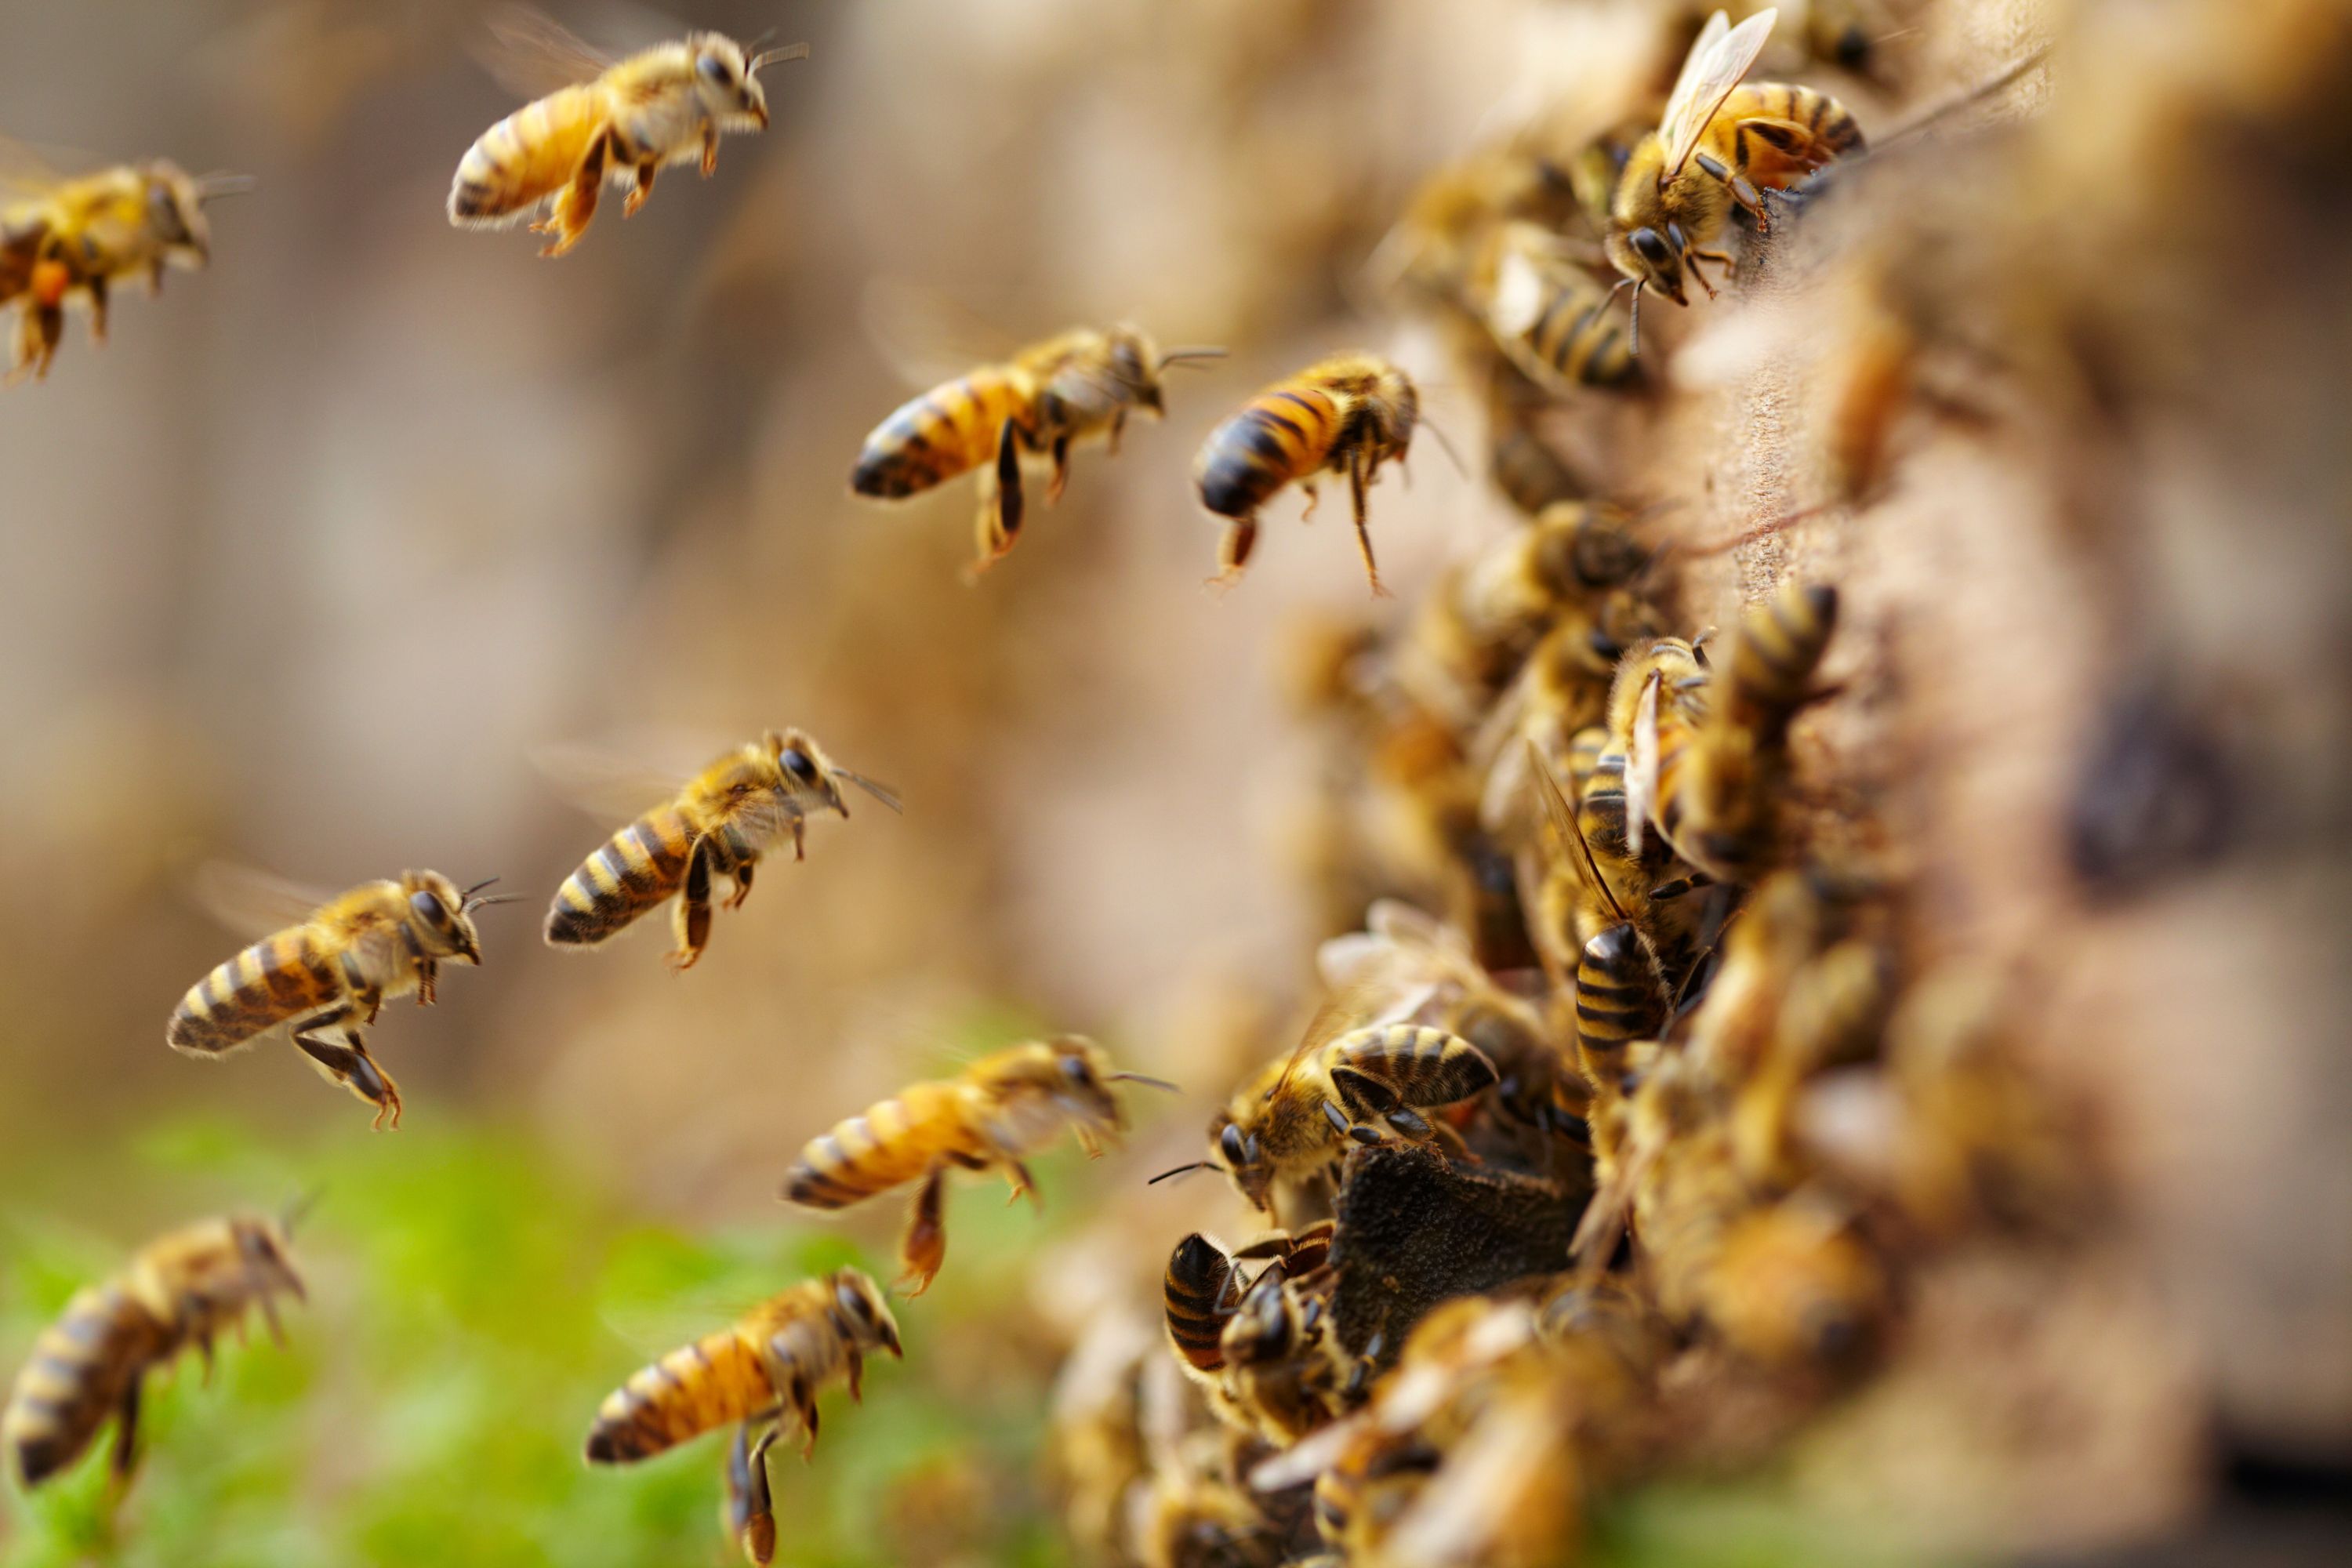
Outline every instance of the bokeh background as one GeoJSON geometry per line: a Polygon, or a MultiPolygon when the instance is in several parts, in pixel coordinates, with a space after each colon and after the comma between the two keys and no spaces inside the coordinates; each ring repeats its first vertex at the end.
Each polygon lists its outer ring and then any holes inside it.
{"type": "MultiPolygon", "coordinates": [[[[1433,418],[1477,464],[1481,399],[1367,266],[1421,174],[1563,91],[1616,109],[1637,96],[1622,62],[1674,63],[1661,5],[1528,0],[707,0],[688,22],[814,46],[768,79],[773,129],[725,143],[715,180],[676,170],[634,221],[611,200],[576,254],[545,264],[530,236],[454,231],[441,208],[458,156],[512,101],[478,63],[487,8],[466,4],[0,1],[0,132],[68,164],[154,155],[257,175],[256,193],[214,209],[214,266],[119,303],[102,352],[75,325],[47,382],[0,395],[0,1365],[76,1288],[167,1225],[325,1189],[301,1244],[318,1285],[284,1352],[230,1352],[209,1390],[190,1365],[151,1406],[147,1473],[111,1524],[96,1465],[0,1514],[8,1563],[719,1563],[716,1443],[624,1473],[588,1473],[576,1453],[596,1400],[644,1359],[811,1270],[854,1259],[887,1273],[897,1206],[814,1226],[773,1202],[802,1140],[899,1084],[1038,1028],[1081,1030],[1187,1089],[1108,1162],[1045,1161],[1043,1216],[959,1192],[950,1265],[856,1412],[831,1405],[815,1467],[776,1467],[791,1563],[1064,1562],[1031,1458],[1055,1360],[1090,1310],[1157,1276],[1154,1238],[1238,1213],[1213,1183],[1141,1192],[1142,1175],[1187,1157],[1259,1024],[1303,994],[1320,919],[1297,876],[1319,757],[1279,678],[1297,623],[1368,613],[1341,508],[1301,528],[1277,505],[1244,584],[1208,595],[1216,538],[1186,479],[1198,441],[1255,386],[1330,349],[1377,346],[1423,376],[1433,418]],[[383,1136],[280,1043],[207,1066],[169,1053],[162,1026],[182,991],[239,942],[192,893],[216,859],[331,889],[420,866],[531,895],[485,916],[486,966],[446,975],[438,1006],[389,1010],[372,1042],[407,1096],[406,1125],[383,1136]],[[1119,318],[1234,357],[1172,380],[1169,419],[1080,455],[1067,496],[973,589],[970,484],[889,509],[845,494],[863,434],[914,390],[887,304],[933,299],[1009,342],[1119,318]],[[554,756],[587,747],[674,771],[775,724],[800,723],[908,804],[815,826],[806,864],[772,869],[688,977],[666,973],[657,923],[587,956],[540,944],[541,901],[610,827],[570,803],[554,756]]],[[[1937,887],[1951,928],[2011,951],[2080,924],[2052,994],[2063,1076],[2091,1090],[2133,1197],[2114,1257],[2053,1296],[2010,1275],[1958,1342],[1997,1358],[2049,1300],[2038,1357],[2114,1356],[2113,1397],[2061,1406],[2021,1450],[2098,1450],[2012,1521],[2013,1476],[1923,1485],[1965,1552],[2100,1548],[2164,1531],[2247,1473],[2302,1499],[2352,1434],[2352,1089],[2342,1054],[2345,861],[2305,853],[2344,823],[2347,538],[2340,466],[2341,226],[2295,229],[2269,298],[2236,272],[2236,212],[2214,214],[2162,294],[2127,287],[2164,229],[2057,237],[2081,208],[2044,195],[2010,257],[2117,280],[2106,332],[2244,390],[2234,425],[2170,404],[2063,483],[2064,453],[1949,459],[1874,526],[1798,533],[1795,560],[1876,587],[1844,657],[1865,687],[1883,657],[1927,672],[1928,738],[1871,720],[1840,742],[1953,853],[1937,887]],[[2286,778],[2223,885],[2091,922],[2007,813],[2075,777],[2106,694],[2153,668],[2219,724],[2243,772],[2286,778]],[[2141,468],[2165,417],[2204,435],[2141,468]],[[1990,584],[1949,616],[1934,608],[1958,580],[1990,584]]],[[[1791,325],[1763,316],[1621,482],[1716,532],[1802,502],[1802,474],[1753,456],[1791,325]]],[[[2063,177],[2098,185],[2097,101],[2202,47],[2221,6],[1918,5],[1900,89],[1914,102],[2004,60],[2045,10],[2102,47],[2063,177]]],[[[1600,1552],[1628,1562],[1879,1560],[1919,1551],[1739,1487],[1648,1494],[1602,1521],[1600,1552]]],[[[1375,498],[1383,574],[1408,605],[1444,563],[1512,526],[1501,502],[1426,443],[1375,498]]],[[[1780,545],[1701,571],[1692,596],[1713,620],[1787,560],[1780,545]]],[[[1857,1465],[1915,1441],[1940,1386],[1847,1436],[1857,1465]]],[[[555,8],[592,41],[626,47],[666,26],[624,8],[555,8]]],[[[2117,405],[2089,344],[2064,387],[2093,426],[2117,405]]],[[[2299,24],[2282,5],[2251,7],[2275,42],[2299,24]]],[[[1894,99],[1841,82],[1868,125],[1894,99]]],[[[2234,76],[2253,124],[2271,79],[2234,76]]]]}

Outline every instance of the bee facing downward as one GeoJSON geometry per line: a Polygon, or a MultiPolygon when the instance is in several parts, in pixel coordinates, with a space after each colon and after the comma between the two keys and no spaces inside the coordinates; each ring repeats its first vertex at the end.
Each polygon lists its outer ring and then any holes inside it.
{"type": "Polygon", "coordinates": [[[714,173],[721,133],[766,129],[770,114],[757,73],[767,65],[808,58],[806,43],[754,54],[720,33],[698,32],[616,60],[600,54],[542,16],[530,13],[509,18],[499,28],[503,44],[536,56],[570,83],[524,106],[487,131],[462,158],[447,201],[449,218],[456,226],[503,227],[546,209],[531,230],[553,236],[540,255],[551,258],[565,254],[585,236],[606,181],[631,187],[623,216],[633,216],[649,196],[660,168],[698,159],[705,178],[714,173]]]}
{"type": "Polygon", "coordinates": [[[802,731],[767,733],[716,760],[673,797],[624,826],[566,879],[553,900],[545,926],[545,941],[555,946],[599,944],[664,900],[677,897],[676,926],[678,946],[667,959],[680,972],[695,964],[708,941],[712,915],[713,878],[724,875],[734,882],[728,907],[738,909],[748,896],[759,860],[788,831],[798,860],[804,858],[805,816],[824,808],[848,817],[840,782],[854,783],[896,813],[901,805],[889,788],[836,764],[802,731]]]}
{"type": "Polygon", "coordinates": [[[433,1003],[439,963],[456,958],[478,966],[482,955],[472,912],[501,900],[478,896],[495,878],[462,890],[436,871],[407,871],[399,879],[366,882],[315,910],[305,921],[272,934],[220,964],[186,993],[170,1020],[166,1042],[184,1054],[211,1058],[241,1047],[282,1026],[324,1075],[377,1108],[374,1125],[398,1127],[402,1102],[395,1085],[368,1053],[361,1030],[373,1025],[385,1002],[414,992],[422,1006],[433,1003]]]}
{"type": "Polygon", "coordinates": [[[1864,145],[1863,133],[1850,112],[1834,99],[1808,88],[1777,83],[1740,84],[1771,32],[1777,12],[1766,9],[1732,28],[1722,11],[1710,17],[1686,58],[1658,129],[1634,146],[1615,188],[1605,241],[1608,257],[1634,291],[1633,344],[1638,348],[1638,304],[1643,289],[1654,289],[1680,305],[1687,304],[1685,272],[1712,297],[1716,289],[1698,268],[1703,260],[1730,270],[1731,258],[1708,247],[1723,233],[1736,205],[1760,230],[1769,226],[1764,192],[1785,189],[1832,161],[1864,145]]]}
{"type": "Polygon", "coordinates": [[[17,1379],[0,1425],[0,1437],[27,1487],[37,1486],[82,1455],[110,1415],[118,1417],[110,1463],[117,1483],[127,1482],[136,1463],[138,1420],[144,1377],[194,1345],[210,1368],[215,1340],[226,1328],[241,1329],[248,1309],[261,1310],[274,1340],[283,1342],[274,1298],[281,1292],[304,1299],[305,1288],[288,1254],[288,1225],[251,1216],[212,1219],[163,1236],[141,1249],[119,1275],[77,1292],[58,1321],[43,1332],[17,1379]]]}
{"type": "Polygon", "coordinates": [[[1013,549],[1026,510],[1020,459],[1024,452],[1051,458],[1047,503],[1057,501],[1066,483],[1072,445],[1100,435],[1115,455],[1126,418],[1134,411],[1165,415],[1160,373],[1169,365],[1223,356],[1223,348],[1183,348],[1161,352],[1142,330],[1124,323],[1108,331],[1077,328],[934,388],[903,405],[869,435],[850,481],[856,494],[892,500],[921,493],[976,468],[981,471],[975,575],[1013,549]]]}
{"type": "Polygon", "coordinates": [[[1195,480],[1206,510],[1229,521],[1220,548],[1220,574],[1211,582],[1224,587],[1239,581],[1255,542],[1257,511],[1285,487],[1296,482],[1307,492],[1312,515],[1316,477],[1326,471],[1347,476],[1361,556],[1373,593],[1383,596],[1368,531],[1365,495],[1384,462],[1404,459],[1421,416],[1417,389],[1403,370],[1375,355],[1351,352],[1328,358],[1269,388],[1212,433],[1195,458],[1195,480]]]}

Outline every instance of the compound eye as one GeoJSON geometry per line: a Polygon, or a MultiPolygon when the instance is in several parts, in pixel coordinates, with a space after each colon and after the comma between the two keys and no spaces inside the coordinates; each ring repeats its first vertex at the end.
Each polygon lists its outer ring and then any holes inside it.
{"type": "Polygon", "coordinates": [[[870,1326],[874,1321],[866,1299],[850,1282],[843,1281],[836,1286],[836,1296],[841,1306],[853,1319],[870,1326]]]}
{"type": "Polygon", "coordinates": [[[1589,647],[1595,655],[1606,661],[1613,663],[1622,658],[1623,651],[1622,645],[1603,628],[1594,627],[1589,635],[1589,647]]]}
{"type": "Polygon", "coordinates": [[[1072,1055],[1061,1058],[1061,1071],[1075,1083],[1084,1084],[1089,1081],[1092,1076],[1087,1064],[1082,1057],[1072,1055]]]}
{"type": "Polygon", "coordinates": [[[409,900],[414,912],[429,925],[437,930],[447,931],[450,927],[450,919],[446,907],[436,894],[429,890],[421,890],[412,895],[409,900]]]}
{"type": "Polygon", "coordinates": [[[1239,1168],[1252,1162],[1243,1136],[1236,1125],[1227,1124],[1220,1139],[1220,1149],[1229,1167],[1239,1168]]]}
{"type": "Polygon", "coordinates": [[[1670,264],[1674,256],[1666,242],[1654,229],[1644,227],[1635,231],[1631,237],[1631,243],[1642,258],[1654,267],[1663,268],[1670,264]]]}
{"type": "Polygon", "coordinates": [[[722,88],[732,87],[736,76],[731,63],[720,56],[714,53],[702,55],[698,62],[698,69],[705,79],[722,88]]]}
{"type": "Polygon", "coordinates": [[[809,756],[798,748],[785,748],[779,756],[780,766],[791,776],[804,784],[816,783],[817,773],[814,763],[809,756]]]}

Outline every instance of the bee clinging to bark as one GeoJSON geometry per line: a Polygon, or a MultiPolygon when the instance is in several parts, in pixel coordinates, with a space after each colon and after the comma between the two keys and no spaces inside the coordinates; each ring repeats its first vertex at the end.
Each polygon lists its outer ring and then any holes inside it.
{"type": "Polygon", "coordinates": [[[118,1485],[127,1484],[137,1461],[138,1424],[143,1380],[193,1345],[210,1370],[215,1338],[226,1329],[242,1330],[247,1311],[258,1309],[276,1341],[283,1342],[274,1298],[282,1293],[304,1300],[304,1285],[288,1253],[288,1225],[254,1216],[212,1219],[162,1237],[140,1250],[120,1275],[77,1292],[58,1321],[43,1332],[16,1383],[0,1426],[0,1438],[27,1488],[37,1485],[79,1459],[110,1415],[117,1421],[110,1464],[118,1485]]]}
{"type": "Polygon", "coordinates": [[[209,260],[209,226],[203,207],[207,201],[248,188],[249,181],[231,175],[191,176],[168,159],[121,165],[74,177],[60,176],[14,147],[0,144],[0,151],[26,171],[0,180],[0,187],[16,190],[16,198],[0,203],[0,309],[15,302],[21,313],[10,380],[45,376],[62,336],[65,308],[77,300],[89,307],[92,342],[106,342],[110,289],[119,280],[142,279],[157,293],[169,268],[201,269],[209,260]]]}
{"type": "Polygon", "coordinates": [[[845,1267],[826,1277],[803,1281],[770,1300],[732,1325],[677,1350],[640,1371],[604,1401],[586,1443],[586,1458],[593,1464],[629,1463],[646,1458],[720,1426],[742,1423],[727,1461],[728,1499],[724,1517],[752,1563],[763,1568],[772,1556],[775,1531],[765,1466],[766,1454],[785,1421],[796,1422],[804,1435],[804,1453],[812,1452],[819,1431],[818,1392],[838,1380],[860,1398],[864,1357],[877,1349],[904,1359],[898,1327],[877,1285],[860,1270],[845,1267]]]}
{"type": "Polygon", "coordinates": [[[678,945],[667,960],[677,972],[693,966],[707,943],[710,928],[714,879],[725,875],[734,885],[727,907],[739,909],[751,890],[755,868],[768,850],[788,831],[798,860],[803,858],[806,817],[816,809],[849,816],[840,784],[853,783],[895,812],[901,805],[889,788],[833,762],[809,735],[796,729],[769,732],[714,761],[671,800],[645,813],[615,834],[563,882],[552,901],[544,930],[549,945],[599,944],[656,906],[676,896],[675,929],[678,945]]]}
{"type": "Polygon", "coordinates": [[[764,130],[770,121],[765,94],[756,74],[769,65],[808,58],[809,45],[797,44],[756,54],[723,34],[698,31],[617,60],[595,51],[541,14],[517,10],[493,24],[505,47],[561,85],[493,125],[463,156],[446,205],[454,226],[502,227],[547,210],[531,228],[552,237],[540,255],[561,257],[585,237],[605,182],[632,187],[623,208],[625,218],[643,206],[662,167],[698,159],[705,178],[714,173],[721,133],[764,130]]]}
{"type": "Polygon", "coordinates": [[[1307,492],[1312,513],[1318,475],[1327,472],[1346,476],[1363,564],[1375,595],[1386,595],[1378,575],[1367,524],[1366,492],[1384,463],[1405,458],[1420,418],[1419,394],[1409,375],[1389,362],[1369,353],[1350,353],[1329,357],[1265,390],[1251,404],[1213,430],[1195,458],[1195,480],[1206,510],[1228,521],[1220,550],[1219,586],[1239,582],[1256,541],[1256,512],[1278,492],[1294,482],[1307,492]]]}
{"type": "Polygon", "coordinates": [[[1608,257],[1634,291],[1633,349],[1638,352],[1638,306],[1642,291],[1653,288],[1680,305],[1687,303],[1685,274],[1712,296],[1717,288],[1699,269],[1703,261],[1731,270],[1733,258],[1713,247],[1738,208],[1760,230],[1769,226],[1766,193],[1784,190],[1834,159],[1864,146],[1864,135],[1848,110],[1825,94],[1786,83],[1741,84],[1772,29],[1777,13],[1766,9],[1732,28],[1721,11],[1710,17],[1686,58],[1658,130],[1636,144],[1617,183],[1605,242],[1608,257]]]}
{"type": "Polygon", "coordinates": [[[1100,1154],[1103,1140],[1123,1133],[1126,1117],[1111,1086],[1128,1080],[1172,1090],[1174,1086],[1132,1072],[1116,1071],[1103,1048],[1079,1037],[1009,1047],[977,1061],[956,1079],[922,1081],[808,1142],[787,1176],[782,1195],[789,1202],[817,1209],[840,1209],[919,1179],[900,1254],[911,1296],[925,1291],[945,1258],[943,1206],[947,1172],[1003,1170],[1016,1196],[1037,1192],[1025,1161],[1070,1129],[1091,1158],[1100,1154]]]}
{"type": "Polygon", "coordinates": [[[1076,328],[934,388],[903,405],[869,435],[851,478],[851,489],[861,495],[893,500],[920,493],[974,468],[981,470],[975,575],[1014,547],[1026,505],[1021,466],[1024,454],[1048,457],[1053,468],[1045,500],[1057,502],[1066,484],[1071,447],[1099,435],[1115,455],[1126,420],[1135,411],[1165,416],[1161,374],[1167,366],[1222,357],[1223,348],[1197,347],[1161,351],[1141,329],[1123,323],[1108,331],[1076,328]]]}
{"type": "MultiPolygon", "coordinates": [[[[377,1108],[374,1125],[398,1127],[402,1103],[395,1084],[369,1054],[362,1030],[373,1024],[384,1003],[414,992],[421,1006],[434,1002],[439,964],[446,961],[482,962],[474,911],[505,899],[480,896],[494,879],[462,889],[436,871],[407,871],[398,879],[362,883],[220,964],[184,995],[167,1027],[167,1044],[184,1054],[211,1058],[240,1047],[281,1026],[324,1075],[377,1108]]],[[[304,895],[278,894],[278,901],[308,902],[304,895]]]]}

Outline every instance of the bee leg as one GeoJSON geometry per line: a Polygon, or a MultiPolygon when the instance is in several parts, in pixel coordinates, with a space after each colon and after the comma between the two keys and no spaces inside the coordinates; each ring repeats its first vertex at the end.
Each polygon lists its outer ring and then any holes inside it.
{"type": "Polygon", "coordinates": [[[636,166],[635,185],[625,199],[623,216],[625,220],[635,216],[649,197],[653,190],[659,167],[658,161],[649,159],[636,166]]]}
{"type": "Polygon", "coordinates": [[[344,1007],[317,1015],[296,1025],[291,1032],[293,1043],[313,1059],[325,1075],[378,1109],[373,1126],[382,1130],[387,1119],[394,1129],[398,1125],[402,1103],[395,1085],[366,1052],[353,1023],[352,1008],[344,1007]]]}
{"type": "Polygon", "coordinates": [[[1299,520],[1303,522],[1310,521],[1319,503],[1319,489],[1312,480],[1300,480],[1299,487],[1307,498],[1307,504],[1299,520]]]}
{"type": "Polygon", "coordinates": [[[751,892],[756,862],[747,862],[733,873],[734,889],[726,905],[730,910],[740,909],[751,892]]]}
{"type": "Polygon", "coordinates": [[[1114,457],[1118,454],[1127,414],[1125,407],[1120,407],[1112,416],[1107,431],[1107,451],[1114,457]]]}
{"type": "Polygon", "coordinates": [[[1066,489],[1069,469],[1070,439],[1065,435],[1055,437],[1051,446],[1052,474],[1046,497],[1049,505],[1057,503],[1066,489]]]}
{"type": "Polygon", "coordinates": [[[719,153],[719,132],[714,123],[706,126],[703,135],[700,165],[701,176],[707,179],[715,174],[719,153]]]}
{"type": "Polygon", "coordinates": [[[805,1429],[805,1439],[803,1450],[803,1463],[813,1462],[813,1454],[819,1432],[819,1411],[812,1390],[803,1383],[795,1383],[792,1394],[793,1402],[805,1429]]]}
{"type": "Polygon", "coordinates": [[[1089,1160],[1101,1158],[1103,1147],[1090,1129],[1080,1126],[1074,1128],[1076,1139],[1089,1160]]]}
{"type": "Polygon", "coordinates": [[[109,296],[107,279],[94,275],[86,285],[90,305],[90,333],[92,343],[102,347],[107,340],[109,296]]]}
{"type": "Polygon", "coordinates": [[[539,254],[549,259],[565,254],[583,238],[594,216],[610,156],[610,131],[600,131],[590,142],[570,183],[558,192],[548,216],[533,227],[538,231],[556,236],[539,254]]]}
{"type": "Polygon", "coordinates": [[[755,1568],[765,1568],[773,1559],[776,1535],[769,1479],[766,1467],[766,1453],[778,1436],[778,1429],[771,1425],[755,1444],[751,1438],[752,1426],[764,1417],[756,1416],[741,1424],[726,1464],[727,1523],[755,1568]]]}
{"type": "Polygon", "coordinates": [[[431,1005],[435,1002],[437,975],[437,965],[433,960],[420,960],[417,993],[418,1006],[431,1005]]]}
{"type": "Polygon", "coordinates": [[[118,1495],[128,1489],[138,1462],[138,1436],[143,1380],[143,1375],[132,1379],[118,1405],[116,1432],[110,1457],[110,1469],[118,1495]]]}
{"type": "Polygon", "coordinates": [[[1029,1197],[1034,1206],[1042,1212],[1042,1196],[1033,1174],[1024,1163],[1013,1160],[1009,1164],[1008,1176],[1012,1190],[1008,1193],[1007,1207],[1025,1195],[1029,1197]]]}
{"type": "Polygon", "coordinates": [[[1419,1140],[1433,1139],[1435,1135],[1431,1124],[1417,1112],[1408,1108],[1401,1107],[1384,1113],[1383,1119],[1391,1127],[1407,1137],[1419,1140]]]}
{"type": "Polygon", "coordinates": [[[846,1384],[854,1403],[862,1404],[862,1386],[863,1353],[853,1346],[846,1350],[845,1358],[846,1384]]]}
{"type": "Polygon", "coordinates": [[[909,1208],[908,1225],[899,1248],[903,1270],[896,1285],[911,1288],[906,1291],[909,1300],[925,1293],[943,1263],[946,1248],[942,1213],[946,1166],[935,1165],[909,1208]]]}
{"type": "Polygon", "coordinates": [[[1360,452],[1350,462],[1348,469],[1354,521],[1360,554],[1374,597],[1391,596],[1380,581],[1368,527],[1366,493],[1369,480],[1366,458],[1360,452]]]}
{"type": "Polygon", "coordinates": [[[711,921],[711,871],[707,843],[698,839],[690,852],[688,868],[680,890],[673,921],[678,946],[666,960],[674,973],[680,973],[694,966],[708,941],[711,921]]]}
{"type": "Polygon", "coordinates": [[[1220,573],[1207,580],[1208,585],[1228,590],[1241,580],[1257,538],[1258,529],[1255,519],[1239,519],[1229,522],[1221,539],[1219,552],[1220,573]]]}
{"type": "Polygon", "coordinates": [[[967,574],[967,581],[974,578],[1015,546],[1025,515],[1025,491],[1019,461],[1021,437],[1019,426],[1008,418],[1000,428],[994,464],[982,473],[981,501],[977,521],[977,556],[967,574]]]}

